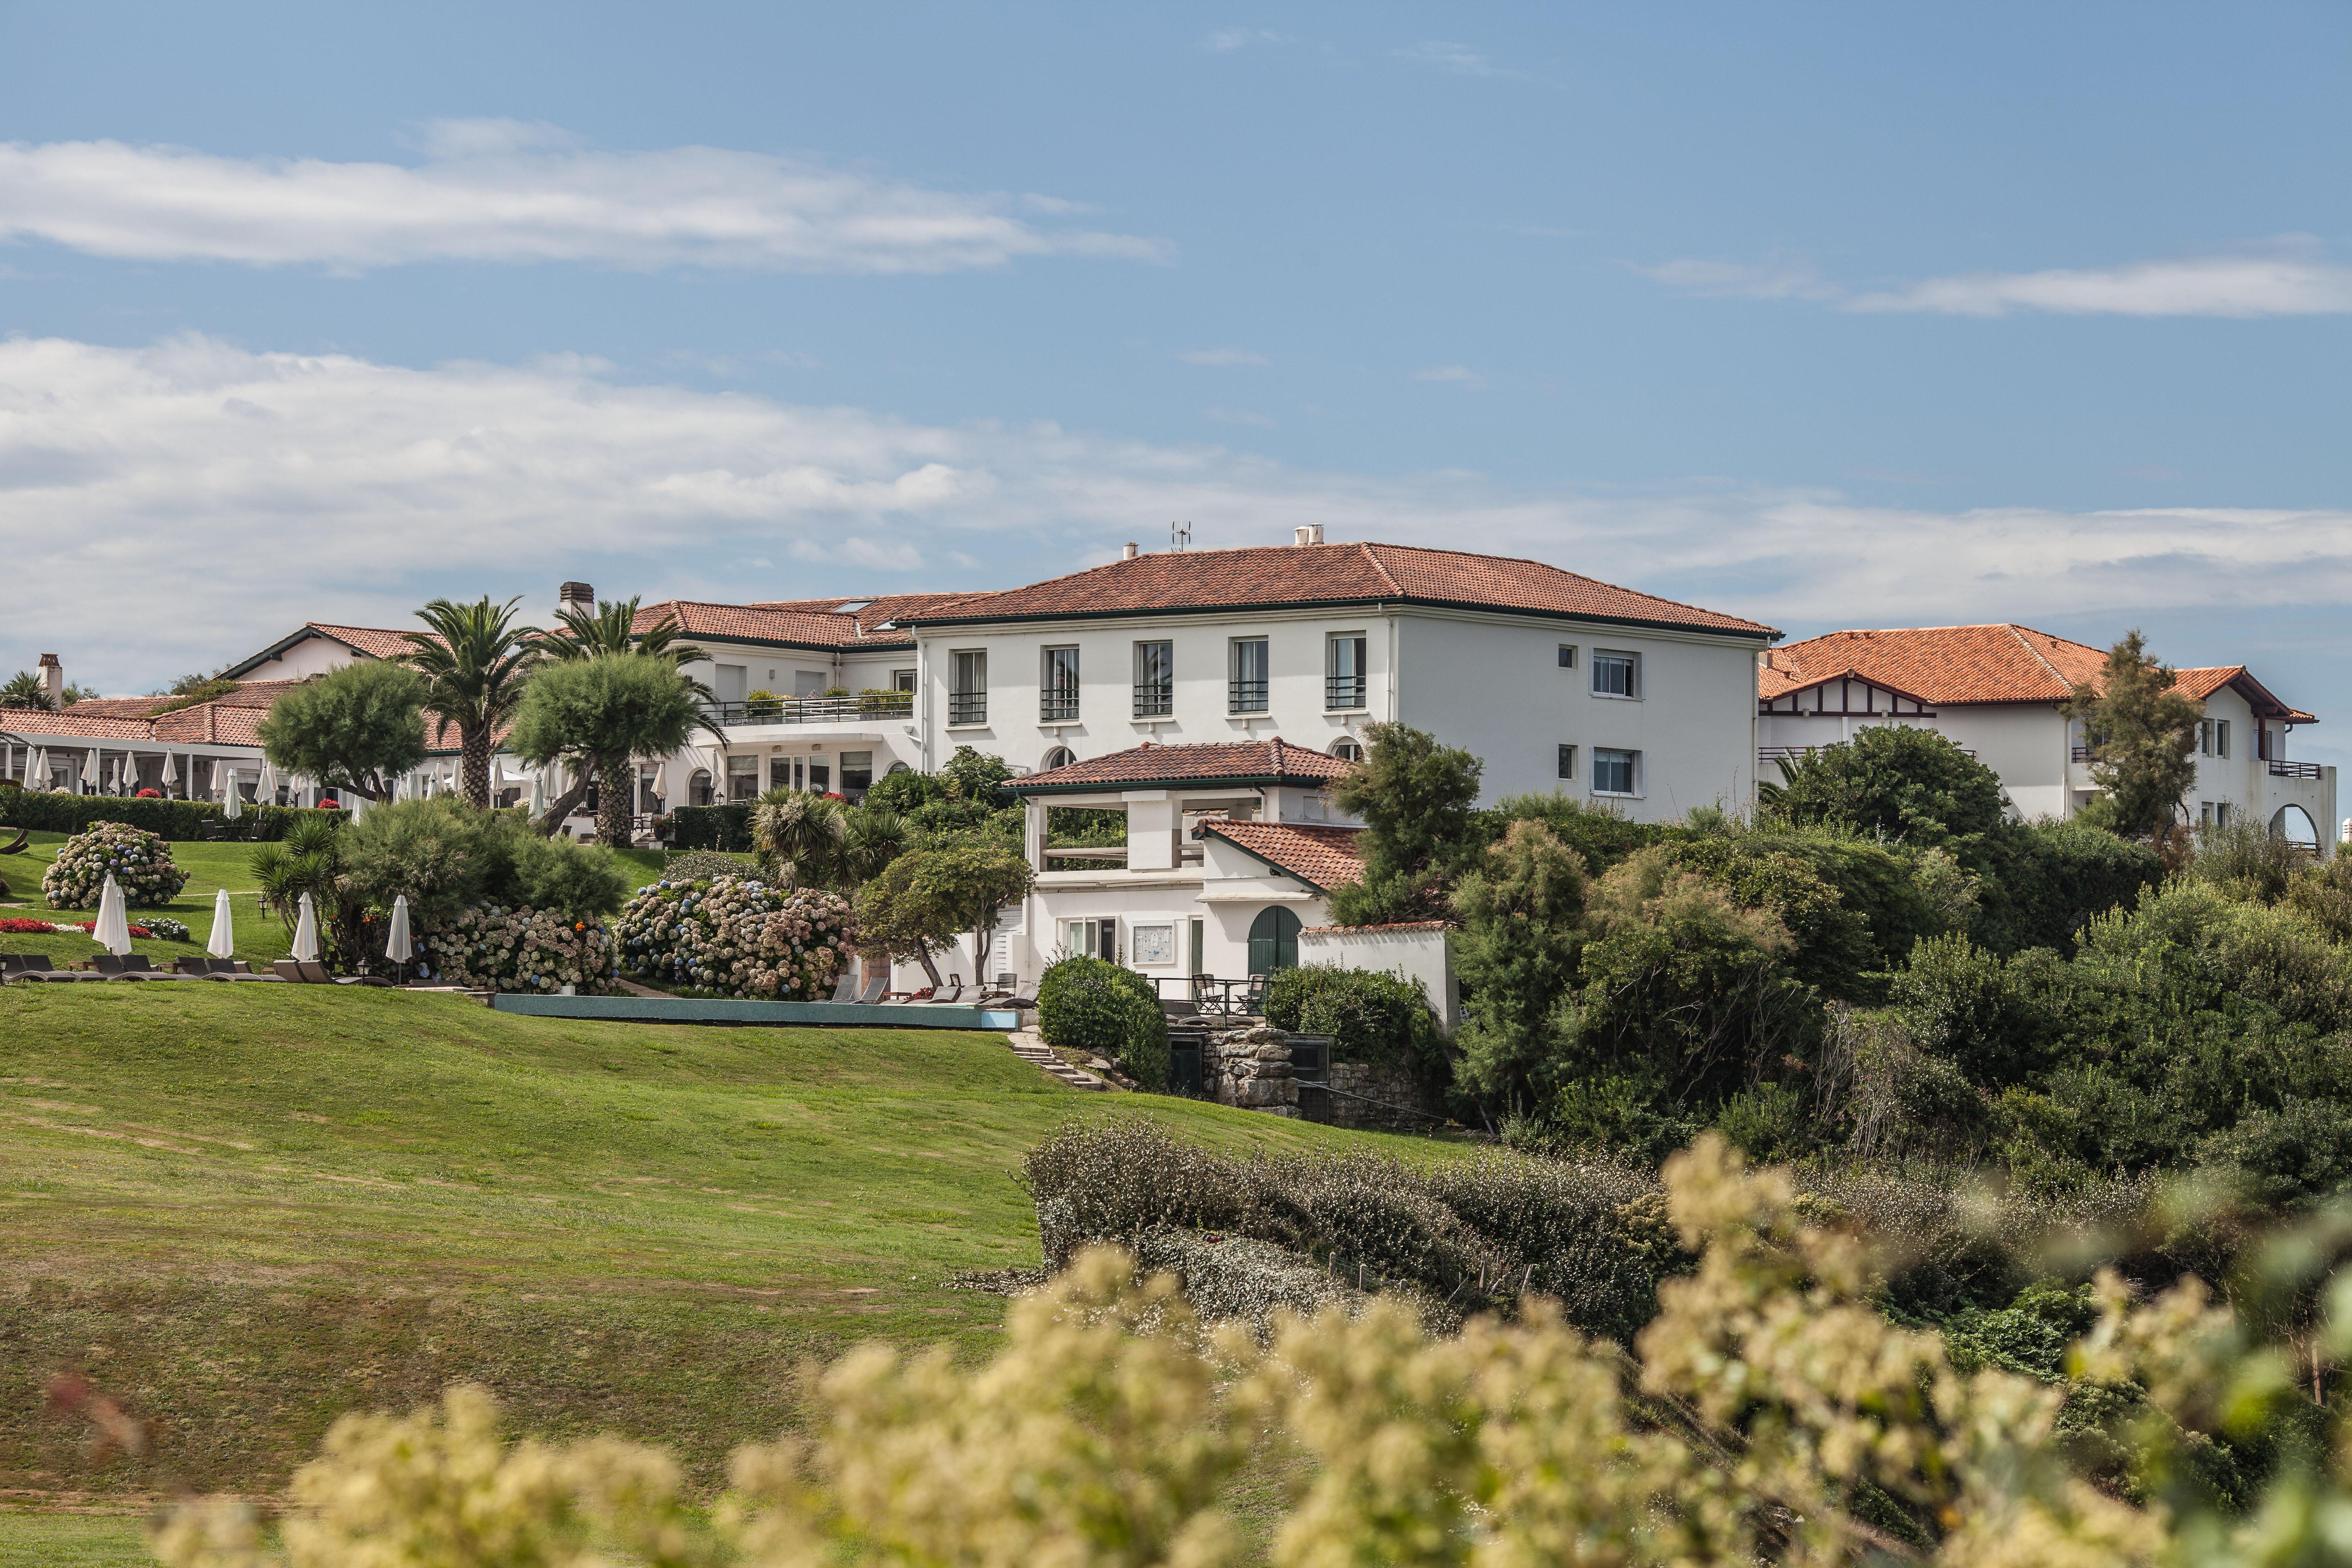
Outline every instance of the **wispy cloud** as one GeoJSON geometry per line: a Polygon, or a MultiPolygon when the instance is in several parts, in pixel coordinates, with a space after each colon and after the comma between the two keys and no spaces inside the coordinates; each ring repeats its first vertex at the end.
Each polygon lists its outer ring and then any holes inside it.
{"type": "Polygon", "coordinates": [[[1414,373],[1413,379],[1422,382],[1458,385],[1467,389],[1479,389],[1486,385],[1486,377],[1467,367],[1456,364],[1427,368],[1414,373]]]}
{"type": "Polygon", "coordinates": [[[1483,50],[1465,44],[1433,40],[1421,42],[1394,51],[1400,58],[1467,76],[1488,77],[1516,76],[1521,73],[1496,65],[1483,50]]]}
{"type": "Polygon", "coordinates": [[[1234,348],[1216,348],[1180,352],[1176,357],[1183,363],[1206,366],[1262,366],[1269,363],[1264,355],[1249,351],[1234,348]]]}
{"type": "Polygon", "coordinates": [[[1066,214],[1067,205],[995,194],[942,191],[890,180],[863,170],[747,152],[693,146],[643,152],[594,152],[555,129],[505,120],[440,121],[426,130],[419,164],[216,156],[184,148],[100,142],[0,144],[0,238],[45,241],[105,258],[316,266],[349,271],[427,261],[576,262],[641,270],[682,266],[728,269],[857,273],[929,273],[1003,266],[1028,257],[1074,256],[1165,261],[1171,251],[1160,240],[1031,221],[1066,214]]]}
{"type": "Polygon", "coordinates": [[[1213,52],[1232,52],[1257,46],[1284,44],[1290,41],[1286,36],[1265,29],[1229,28],[1213,32],[1203,42],[1203,47],[1213,52]]]}
{"type": "MultiPolygon", "coordinates": [[[[259,353],[190,337],[134,350],[22,338],[0,343],[0,558],[42,561],[47,581],[105,584],[107,592],[24,595],[0,626],[0,670],[58,650],[78,677],[117,690],[250,652],[305,616],[395,626],[431,594],[546,596],[567,575],[656,596],[768,599],[829,588],[997,586],[1049,574],[1108,541],[1160,537],[1170,517],[1193,519],[1198,547],[1287,541],[1296,523],[1347,518],[1349,536],[1459,546],[1549,560],[1647,590],[1791,627],[2016,619],[2103,637],[2172,608],[2240,616],[2245,646],[2204,649],[2197,662],[2254,658],[2285,593],[2305,605],[2352,599],[2352,509],[1929,510],[1860,505],[1833,491],[1692,485],[1644,494],[1496,485],[1474,474],[1375,475],[1300,469],[1213,444],[1151,443],[1010,422],[929,426],[856,408],[798,406],[744,393],[627,384],[587,359],[415,369],[346,357],[259,353]],[[184,563],[206,563],[194,599],[184,563]]],[[[2314,705],[2289,672],[2282,695],[2314,705]]]]}
{"type": "Polygon", "coordinates": [[[1860,291],[1827,279],[1808,260],[1775,257],[1761,264],[1689,258],[1634,268],[1642,276],[1701,297],[1814,300],[1856,313],[1928,313],[1990,318],[2020,313],[2236,318],[2352,313],[2352,268],[2327,261],[2307,239],[2272,242],[2263,252],[2142,262],[2099,268],[1953,274],[1876,290],[1860,291]]]}

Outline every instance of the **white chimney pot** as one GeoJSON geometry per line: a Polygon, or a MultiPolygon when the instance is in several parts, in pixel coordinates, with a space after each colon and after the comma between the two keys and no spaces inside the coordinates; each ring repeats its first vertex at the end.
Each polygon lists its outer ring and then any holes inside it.
{"type": "Polygon", "coordinates": [[[1129,561],[1139,558],[1139,546],[1137,542],[1132,541],[1124,542],[1121,559],[1129,561]]]}

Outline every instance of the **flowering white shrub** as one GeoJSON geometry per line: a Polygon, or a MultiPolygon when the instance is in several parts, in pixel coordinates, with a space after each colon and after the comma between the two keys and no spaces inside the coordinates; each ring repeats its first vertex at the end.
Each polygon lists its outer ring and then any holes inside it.
{"type": "Polygon", "coordinates": [[[453,922],[424,934],[420,945],[425,962],[420,972],[453,984],[509,992],[553,993],[568,983],[585,994],[607,989],[613,972],[612,941],[599,917],[570,918],[558,911],[482,905],[465,909],[453,922]]]}
{"type": "Polygon", "coordinates": [[[88,908],[98,904],[106,876],[111,872],[131,907],[154,907],[169,903],[184,887],[188,876],[172,860],[167,842],[156,834],[117,822],[100,822],[68,839],[41,879],[44,892],[52,908],[88,908]]]}
{"type": "Polygon", "coordinates": [[[773,887],[756,879],[723,877],[709,880],[661,882],[641,889],[615,920],[613,931],[620,971],[639,981],[733,997],[791,1000],[824,999],[848,964],[856,925],[847,901],[829,892],[773,887]]]}

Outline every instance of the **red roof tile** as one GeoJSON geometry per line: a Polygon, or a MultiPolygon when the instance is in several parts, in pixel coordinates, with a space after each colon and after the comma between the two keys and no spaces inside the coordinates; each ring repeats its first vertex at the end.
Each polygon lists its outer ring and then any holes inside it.
{"type": "Polygon", "coordinates": [[[1536,561],[1382,543],[1357,542],[1144,554],[1021,588],[969,596],[910,616],[929,624],[1391,602],[1518,611],[1536,615],[1709,630],[1760,638],[1778,635],[1759,623],[1608,584],[1536,561]]]}
{"type": "Polygon", "coordinates": [[[1218,783],[1319,785],[1348,773],[1356,764],[1275,738],[1265,741],[1161,745],[1153,742],[1009,780],[1004,788],[1018,793],[1153,784],[1218,783]]]}
{"type": "Polygon", "coordinates": [[[1289,823],[1213,820],[1202,823],[1198,831],[1204,836],[1222,838],[1320,891],[1361,879],[1362,863],[1358,843],[1362,829],[1332,826],[1308,826],[1289,823]]]}
{"type": "Polygon", "coordinates": [[[913,637],[901,626],[880,629],[896,618],[927,611],[972,596],[965,594],[891,595],[867,599],[848,596],[737,605],[673,600],[641,607],[634,626],[638,633],[649,631],[667,616],[675,616],[687,637],[736,639],[822,650],[868,648],[912,647],[913,637]]]}

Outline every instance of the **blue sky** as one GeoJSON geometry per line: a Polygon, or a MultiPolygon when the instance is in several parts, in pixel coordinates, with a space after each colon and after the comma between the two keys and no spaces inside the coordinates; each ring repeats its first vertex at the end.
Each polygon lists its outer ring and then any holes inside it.
{"type": "Polygon", "coordinates": [[[2011,618],[2101,644],[2137,624],[2177,663],[2248,662],[2281,694],[2331,719],[2296,749],[2352,761],[2340,609],[2352,580],[2344,379],[2352,292],[2352,15],[2340,6],[1045,7],[236,7],[194,10],[0,5],[0,548],[102,591],[6,595],[0,668],[58,650],[76,675],[126,690],[242,654],[303,617],[393,622],[429,593],[550,595],[570,575],[613,592],[734,599],[1013,583],[1091,563],[1188,519],[1197,545],[1278,542],[1291,527],[1523,553],[1789,628],[2011,618]]]}

